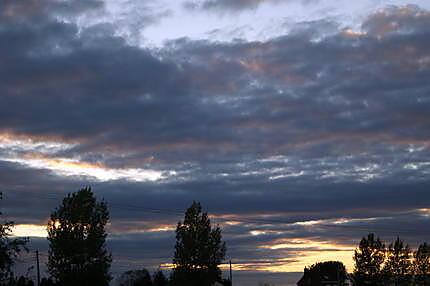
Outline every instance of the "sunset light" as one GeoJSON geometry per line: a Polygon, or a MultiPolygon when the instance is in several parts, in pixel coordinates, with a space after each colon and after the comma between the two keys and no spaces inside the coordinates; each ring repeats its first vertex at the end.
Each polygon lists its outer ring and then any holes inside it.
{"type": "Polygon", "coordinates": [[[427,285],[430,277],[430,0],[150,0],[0,0],[0,259],[0,285],[7,280],[10,285],[39,286],[89,285],[104,286],[136,285],[145,280],[144,286],[204,286],[427,285]]]}

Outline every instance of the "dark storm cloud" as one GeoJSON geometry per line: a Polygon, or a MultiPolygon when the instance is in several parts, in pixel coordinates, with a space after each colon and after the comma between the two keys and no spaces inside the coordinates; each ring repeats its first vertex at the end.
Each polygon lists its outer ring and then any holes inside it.
{"type": "Polygon", "coordinates": [[[72,14],[65,15],[68,2],[39,1],[40,6],[30,9],[21,2],[3,1],[0,17],[0,130],[12,134],[20,134],[33,139],[74,143],[70,148],[45,152],[0,146],[0,184],[5,193],[6,213],[18,223],[43,223],[64,194],[91,182],[91,178],[68,177],[42,168],[20,166],[14,158],[62,157],[102,163],[108,168],[145,167],[176,171],[177,175],[155,182],[134,182],[119,180],[92,184],[96,193],[110,204],[113,237],[110,243],[119,257],[145,258],[146,254],[132,249],[151,249],[151,265],[167,261],[156,257],[156,252],[171,253],[172,233],[134,233],[153,228],[158,223],[175,225],[192,200],[200,200],[217,222],[224,223],[226,238],[235,257],[248,261],[261,257],[262,264],[272,257],[295,259],[293,253],[268,250],[263,257],[256,247],[283,238],[309,238],[334,241],[349,244],[369,231],[378,230],[386,237],[403,230],[413,244],[423,239],[428,219],[415,210],[428,208],[430,200],[428,176],[430,172],[429,94],[430,58],[429,12],[412,6],[388,9],[370,16],[363,24],[361,31],[340,30],[335,23],[321,22],[306,23],[285,36],[263,42],[218,43],[183,39],[174,41],[157,51],[130,46],[121,37],[115,36],[111,26],[102,24],[81,30],[71,21],[59,20],[87,10],[101,9],[98,2],[79,2],[72,14]],[[377,218],[370,222],[349,222],[346,228],[330,226],[306,227],[293,223],[313,220],[343,219],[377,218]],[[225,225],[224,213],[252,221],[231,226],[225,225]],[[272,221],[262,227],[261,214],[272,214],[272,221]],[[266,235],[251,236],[250,230],[270,230],[266,235]]]}

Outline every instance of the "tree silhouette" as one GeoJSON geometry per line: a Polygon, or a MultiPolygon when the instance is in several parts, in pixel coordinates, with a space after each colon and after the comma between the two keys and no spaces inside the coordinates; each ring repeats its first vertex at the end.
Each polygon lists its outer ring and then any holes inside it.
{"type": "MultiPolygon", "coordinates": [[[[11,269],[14,264],[14,259],[18,256],[21,251],[27,251],[25,246],[28,241],[27,237],[26,239],[19,238],[11,239],[10,237],[12,234],[12,230],[14,226],[14,222],[9,221],[8,222],[0,223],[0,285],[6,281],[13,279],[13,274],[11,269]]],[[[2,200],[2,193],[0,193],[0,200],[2,200]]],[[[0,215],[2,215],[1,211],[0,215]]]]}
{"type": "Polygon", "coordinates": [[[105,202],[97,202],[90,188],[84,188],[64,198],[61,205],[51,214],[48,224],[48,235],[49,247],[48,270],[54,280],[63,286],[90,285],[96,285],[101,286],[108,285],[111,278],[109,274],[109,270],[112,259],[105,246],[106,235],[105,226],[109,218],[109,214],[105,202]]]}
{"type": "Polygon", "coordinates": [[[412,269],[412,264],[410,260],[411,255],[411,251],[408,245],[405,245],[403,241],[398,237],[395,241],[389,245],[387,252],[387,258],[383,270],[385,277],[385,281],[390,282],[395,284],[393,285],[409,285],[411,279],[412,269]]]}
{"type": "Polygon", "coordinates": [[[150,274],[147,269],[143,269],[141,270],[132,270],[124,272],[120,277],[117,284],[120,286],[151,286],[153,285],[152,280],[150,274]]]}
{"type": "Polygon", "coordinates": [[[334,261],[328,261],[326,262],[317,263],[311,266],[304,269],[304,274],[300,281],[296,285],[302,286],[337,285],[346,285],[348,276],[345,266],[342,262],[334,261]]]}
{"type": "Polygon", "coordinates": [[[218,266],[225,259],[226,247],[222,240],[221,231],[219,227],[212,229],[210,221],[206,212],[202,213],[202,208],[199,202],[195,202],[186,210],[184,221],[178,223],[176,231],[176,242],[173,263],[175,265],[172,275],[172,282],[174,285],[199,286],[208,286],[221,279],[221,271],[218,266]]]}
{"type": "Polygon", "coordinates": [[[422,243],[418,248],[414,255],[413,267],[415,276],[415,285],[430,285],[430,246],[426,243],[422,243]]]}
{"type": "Polygon", "coordinates": [[[381,274],[382,266],[384,262],[385,256],[385,247],[379,238],[379,237],[375,239],[374,233],[370,233],[367,237],[363,237],[359,244],[359,248],[355,250],[354,255],[355,268],[354,269],[354,278],[356,285],[360,286],[363,285],[383,285],[383,278],[381,274]]]}
{"type": "Polygon", "coordinates": [[[153,286],[167,286],[168,284],[168,280],[164,274],[163,271],[159,270],[155,272],[153,276],[153,286]]]}

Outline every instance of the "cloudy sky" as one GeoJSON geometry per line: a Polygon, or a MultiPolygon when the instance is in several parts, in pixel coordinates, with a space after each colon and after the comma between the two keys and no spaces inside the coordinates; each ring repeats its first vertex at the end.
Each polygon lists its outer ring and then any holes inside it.
{"type": "MultiPolygon", "coordinates": [[[[108,245],[114,256],[113,273],[144,267],[153,269],[170,263],[173,253],[175,225],[192,200],[200,200],[214,222],[220,225],[228,248],[227,259],[232,259],[235,271],[258,273],[267,280],[277,272],[296,272],[317,261],[340,259],[352,270],[352,251],[362,236],[374,231],[388,242],[399,235],[414,246],[430,236],[430,1],[258,0],[2,0],[0,4],[0,187],[4,194],[1,208],[6,218],[16,221],[16,236],[32,236],[31,249],[39,248],[46,258],[45,227],[49,214],[67,193],[90,184],[97,195],[108,202],[111,214],[108,245]]],[[[21,261],[32,263],[30,256],[21,261]]]]}

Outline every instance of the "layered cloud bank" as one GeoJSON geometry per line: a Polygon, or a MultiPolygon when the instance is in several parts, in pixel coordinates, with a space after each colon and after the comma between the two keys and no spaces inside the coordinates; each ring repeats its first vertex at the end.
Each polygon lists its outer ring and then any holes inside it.
{"type": "MultiPolygon", "coordinates": [[[[413,5],[389,6],[374,10],[361,19],[358,25],[347,26],[338,19],[327,18],[291,24],[284,34],[277,34],[259,41],[247,38],[219,41],[189,38],[169,39],[160,47],[144,46],[129,33],[130,21],[121,26],[112,4],[95,1],[3,1],[0,7],[0,186],[4,194],[3,211],[18,224],[17,235],[44,236],[41,226],[63,195],[85,185],[92,185],[98,196],[105,198],[111,208],[110,245],[116,258],[115,272],[143,264],[152,267],[169,263],[173,250],[175,224],[192,200],[200,200],[223,230],[236,270],[299,271],[306,265],[321,260],[342,258],[351,267],[352,250],[361,236],[373,230],[388,240],[400,234],[413,245],[428,238],[430,151],[430,96],[430,12],[424,7],[413,5]]],[[[158,23],[151,15],[169,15],[176,13],[206,13],[214,7],[236,11],[248,7],[280,7],[278,1],[239,1],[234,5],[227,1],[201,1],[162,11],[154,4],[154,10],[144,6],[141,19],[149,28],[158,23]]],[[[319,1],[306,1],[290,5],[324,5],[319,1]]]]}

